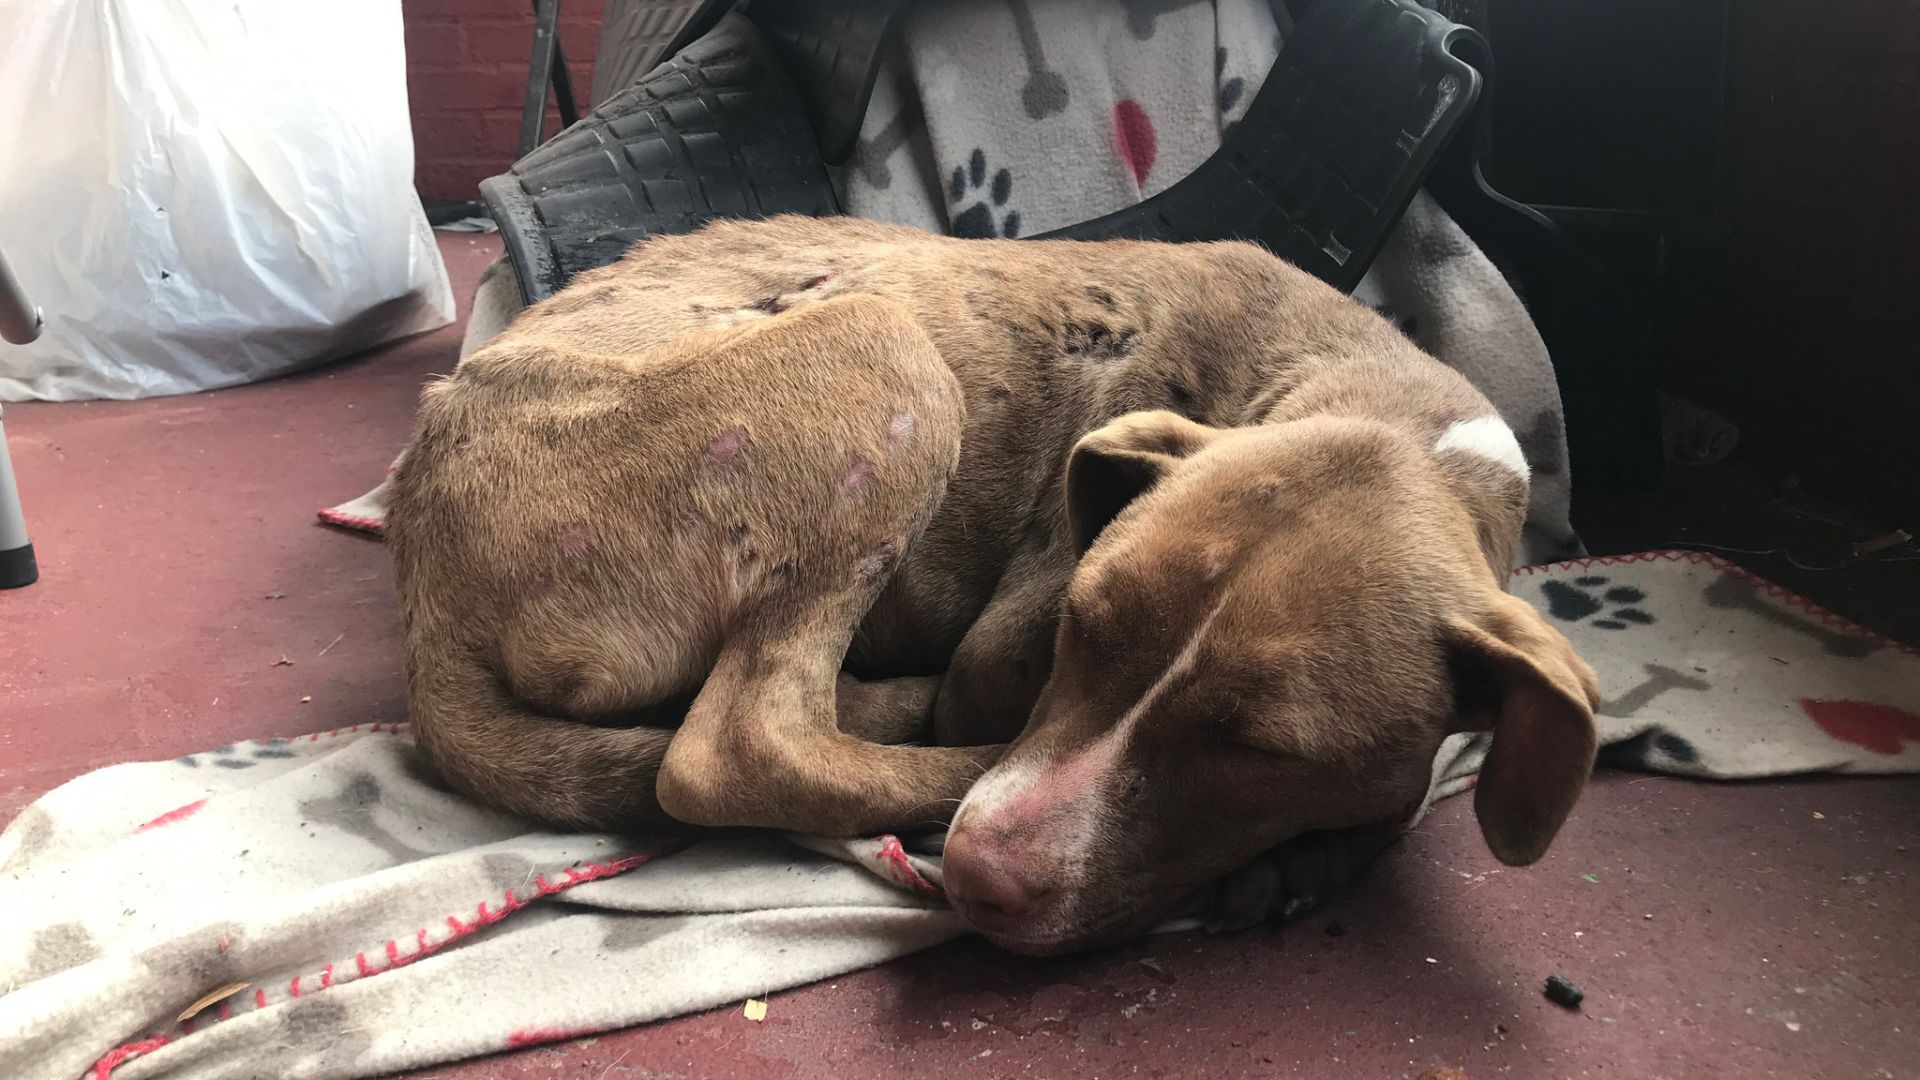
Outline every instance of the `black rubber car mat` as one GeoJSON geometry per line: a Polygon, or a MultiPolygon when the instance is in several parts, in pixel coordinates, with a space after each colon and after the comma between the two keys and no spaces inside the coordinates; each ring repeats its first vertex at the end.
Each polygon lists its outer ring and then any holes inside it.
{"type": "MultiPolygon", "coordinates": [[[[1663,470],[1658,414],[1653,389],[1656,382],[1652,321],[1644,301],[1546,215],[1499,192],[1482,168],[1491,140],[1491,121],[1483,107],[1439,160],[1428,181],[1428,190],[1457,224],[1524,286],[1526,307],[1551,356],[1563,406],[1569,457],[1578,467],[1577,499],[1593,493],[1617,495],[1651,489],[1663,470]]],[[[1477,39],[1459,42],[1459,52],[1481,72],[1490,87],[1496,75],[1491,52],[1477,39]]]]}
{"type": "Polygon", "coordinates": [[[1139,204],[1091,221],[1045,234],[1043,238],[1105,239],[1126,238],[1184,241],[1239,239],[1255,241],[1346,292],[1358,283],[1451,136],[1471,112],[1481,92],[1481,75],[1454,52],[1479,40],[1473,32],[1409,0],[1321,0],[1302,15],[1253,102],[1219,149],[1188,176],[1139,204]]]}
{"type": "Polygon", "coordinates": [[[686,233],[715,218],[754,218],[786,213],[825,216],[841,212],[795,88],[763,35],[741,16],[729,14],[697,42],[517,163],[509,172],[479,185],[529,304],[550,297],[579,272],[614,262],[637,241],[656,234],[686,233]]]}
{"type": "Polygon", "coordinates": [[[600,104],[641,79],[693,41],[705,34],[733,4],[735,0],[606,0],[591,84],[592,105],[600,104]]]}
{"type": "Polygon", "coordinates": [[[744,13],[774,41],[803,97],[818,139],[821,156],[830,165],[842,165],[852,154],[879,70],[882,49],[907,5],[903,0],[751,0],[744,13]]]}

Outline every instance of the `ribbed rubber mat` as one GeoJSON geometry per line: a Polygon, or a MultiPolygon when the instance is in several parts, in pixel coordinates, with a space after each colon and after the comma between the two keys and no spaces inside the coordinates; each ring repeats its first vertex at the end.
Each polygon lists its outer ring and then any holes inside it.
{"type": "Polygon", "coordinates": [[[744,17],[728,15],[700,40],[517,163],[509,173],[483,181],[480,190],[501,233],[528,303],[550,297],[578,272],[615,262],[634,242],[652,235],[690,232],[714,218],[755,218],[790,212],[820,217],[840,212],[798,93],[763,36],[744,17]]]}
{"type": "Polygon", "coordinates": [[[684,46],[701,36],[722,13],[732,0],[609,0],[604,10],[591,87],[592,103],[598,105],[635,83],[684,46]]]}
{"type": "Polygon", "coordinates": [[[773,40],[802,95],[819,140],[819,152],[828,164],[842,165],[852,154],[880,66],[880,53],[906,3],[896,0],[752,0],[745,14],[773,40]]]}

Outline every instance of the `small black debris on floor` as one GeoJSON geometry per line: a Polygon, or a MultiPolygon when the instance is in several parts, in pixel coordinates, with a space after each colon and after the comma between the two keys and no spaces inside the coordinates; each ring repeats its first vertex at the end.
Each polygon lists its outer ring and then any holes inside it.
{"type": "Polygon", "coordinates": [[[1584,998],[1584,993],[1568,979],[1556,974],[1548,977],[1545,984],[1544,993],[1548,1000],[1567,1009],[1578,1009],[1584,998]]]}

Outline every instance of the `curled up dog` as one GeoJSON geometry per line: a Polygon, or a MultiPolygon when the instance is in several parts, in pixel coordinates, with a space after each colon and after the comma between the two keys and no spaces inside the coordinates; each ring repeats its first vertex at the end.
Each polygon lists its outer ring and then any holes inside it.
{"type": "MultiPolygon", "coordinates": [[[[783,218],[655,239],[532,308],[423,396],[417,433],[395,475],[389,527],[404,625],[411,714],[422,749],[450,782],[497,806],[563,826],[604,830],[739,825],[841,835],[947,825],[945,880],[953,904],[993,941],[1027,952],[1072,949],[1141,933],[1267,851],[1311,844],[1321,866],[1357,866],[1396,834],[1423,801],[1438,744],[1453,731],[1492,731],[1475,810],[1492,852],[1513,865],[1537,860],[1567,817],[1593,763],[1596,683],[1564,638],[1504,590],[1528,496],[1526,466],[1512,433],[1478,392],[1369,310],[1250,244],[952,240],[870,221],[783,218]]],[[[1305,894],[1326,886],[1281,875],[1267,890],[1305,894]]]]}

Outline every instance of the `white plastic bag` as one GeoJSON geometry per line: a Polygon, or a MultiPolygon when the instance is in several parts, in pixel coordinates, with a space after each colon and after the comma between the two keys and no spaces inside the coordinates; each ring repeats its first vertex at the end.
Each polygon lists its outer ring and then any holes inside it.
{"type": "Polygon", "coordinates": [[[415,193],[400,3],[388,0],[0,0],[0,246],[48,324],[41,339],[25,348],[0,348],[0,400],[145,397],[239,384],[288,372],[450,322],[454,308],[446,273],[415,193]]]}

